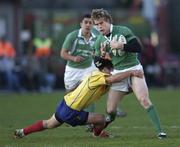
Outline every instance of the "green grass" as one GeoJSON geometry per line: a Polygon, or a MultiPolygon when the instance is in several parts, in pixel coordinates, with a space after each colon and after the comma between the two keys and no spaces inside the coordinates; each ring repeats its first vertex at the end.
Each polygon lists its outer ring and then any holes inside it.
{"type": "MultiPolygon", "coordinates": [[[[117,118],[115,122],[106,129],[116,137],[109,139],[93,138],[90,133],[85,132],[85,127],[78,127],[72,128],[64,125],[56,129],[51,130],[47,130],[43,132],[32,134],[24,138],[19,140],[13,139],[13,131],[17,128],[21,128],[26,126],[39,120],[48,118],[55,110],[56,106],[58,102],[63,96],[63,92],[59,92],[48,94],[0,94],[0,147],[178,147],[180,144],[180,90],[152,89],[150,92],[151,99],[156,107],[159,113],[163,127],[168,134],[168,138],[163,140],[156,139],[156,133],[143,108],[139,104],[133,94],[126,96],[122,102],[122,106],[128,114],[128,116],[124,118],[117,118]]],[[[96,111],[105,113],[106,98],[105,96],[96,104],[96,111]]]]}

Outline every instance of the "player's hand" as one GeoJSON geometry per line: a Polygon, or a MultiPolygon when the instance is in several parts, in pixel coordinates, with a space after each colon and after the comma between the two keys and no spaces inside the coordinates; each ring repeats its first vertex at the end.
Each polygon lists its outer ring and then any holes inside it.
{"type": "Polygon", "coordinates": [[[101,57],[105,57],[106,55],[106,45],[108,45],[104,42],[105,43],[101,43],[100,51],[101,53],[101,57]]]}
{"type": "Polygon", "coordinates": [[[145,73],[141,70],[133,70],[132,72],[132,76],[137,76],[135,77],[143,78],[144,74],[145,73]]]}
{"type": "Polygon", "coordinates": [[[119,41],[121,40],[117,40],[117,37],[112,37],[114,38],[110,41],[110,45],[111,49],[118,49],[122,50],[124,47],[124,43],[122,42],[119,41]]]}
{"type": "Polygon", "coordinates": [[[85,58],[80,56],[74,56],[73,58],[73,62],[80,62],[84,60],[85,60],[85,58]]]}

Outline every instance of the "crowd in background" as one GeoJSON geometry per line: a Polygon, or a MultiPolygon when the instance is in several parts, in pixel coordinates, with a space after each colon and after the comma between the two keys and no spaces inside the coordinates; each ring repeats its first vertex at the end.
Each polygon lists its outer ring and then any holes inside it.
{"type": "Polygon", "coordinates": [[[51,47],[50,39],[45,36],[40,36],[39,38],[35,38],[34,43],[33,49],[25,54],[20,56],[17,56],[16,51],[11,42],[8,41],[5,37],[1,37],[0,40],[0,89],[6,91],[27,92],[25,91],[42,92],[50,92],[55,89],[58,88],[62,88],[64,87],[63,82],[64,66],[63,64],[59,64],[58,66],[57,62],[55,67],[55,65],[54,56],[51,47]]]}
{"type": "MultiPolygon", "coordinates": [[[[4,5],[0,5],[0,67],[0,91],[9,91],[24,92],[28,91],[43,92],[50,92],[55,89],[59,89],[64,88],[64,75],[65,61],[61,59],[59,53],[65,36],[72,30],[77,27],[78,17],[82,13],[78,6],[73,3],[67,1],[67,8],[63,9],[64,8],[60,1],[56,1],[50,5],[49,0],[41,1],[36,0],[30,1],[21,1],[12,2],[14,1],[4,1],[4,5]],[[65,11],[69,8],[70,11],[65,11]],[[77,10],[73,11],[75,7],[77,10]]],[[[143,66],[146,77],[147,84],[150,86],[161,87],[178,87],[180,84],[180,80],[179,76],[180,72],[180,62],[178,54],[172,54],[173,50],[179,52],[178,47],[178,37],[175,37],[180,33],[172,33],[178,31],[178,27],[168,27],[169,20],[174,17],[168,17],[168,13],[171,16],[177,11],[168,11],[168,7],[172,10],[180,10],[176,8],[177,4],[173,5],[170,1],[160,1],[156,4],[154,0],[135,0],[119,1],[114,0],[110,1],[101,1],[103,7],[103,4],[111,9],[114,7],[118,8],[113,10],[115,24],[118,23],[126,25],[132,29],[140,39],[144,48],[139,56],[141,62],[143,66]],[[156,44],[152,43],[151,33],[156,33],[157,42],[156,44]],[[171,31],[167,32],[169,28],[171,31]],[[170,39],[172,43],[170,44],[170,39]]],[[[97,1],[92,2],[90,1],[83,1],[85,6],[83,10],[90,9],[91,7],[95,7],[97,1]]],[[[175,26],[177,26],[177,22],[175,18],[170,21],[175,22],[175,26]]]]}
{"type": "MultiPolygon", "coordinates": [[[[64,68],[65,63],[57,64],[58,59],[54,60],[55,56],[51,47],[51,39],[46,36],[43,33],[39,35],[39,38],[34,38],[33,43],[32,50],[21,56],[17,56],[16,51],[11,42],[9,42],[7,38],[1,36],[0,43],[0,90],[4,91],[27,92],[27,91],[34,92],[51,92],[52,90],[64,88],[63,80],[64,68]]],[[[179,71],[178,67],[179,63],[175,64],[162,63],[161,59],[162,57],[157,54],[156,47],[152,45],[150,38],[146,37],[141,39],[144,48],[142,52],[139,56],[140,59],[144,68],[144,71],[146,76],[146,80],[149,86],[164,87],[175,86],[179,86],[178,75],[179,71]]],[[[176,61],[174,57],[168,56],[170,60],[174,60],[176,61]]],[[[60,55],[58,58],[60,59],[60,55]]]]}

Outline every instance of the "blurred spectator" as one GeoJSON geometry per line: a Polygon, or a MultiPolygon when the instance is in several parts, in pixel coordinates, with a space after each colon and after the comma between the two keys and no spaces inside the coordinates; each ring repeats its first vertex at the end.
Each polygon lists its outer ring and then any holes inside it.
{"type": "Polygon", "coordinates": [[[161,82],[159,77],[161,73],[161,68],[157,62],[157,58],[156,49],[151,42],[150,38],[148,37],[146,37],[142,39],[142,42],[144,49],[141,54],[141,62],[144,68],[144,71],[146,76],[146,80],[149,86],[160,86],[162,81],[161,82]]]}
{"type": "Polygon", "coordinates": [[[20,76],[21,74],[21,80],[22,84],[28,91],[39,92],[51,92],[53,89],[56,78],[54,74],[52,73],[50,69],[50,65],[49,60],[50,62],[50,58],[41,58],[45,60],[43,60],[44,65],[42,65],[42,63],[39,58],[36,57],[32,52],[28,52],[27,55],[22,56],[20,60],[21,67],[21,71],[20,76]]]}
{"type": "Polygon", "coordinates": [[[145,18],[148,20],[153,30],[156,28],[156,20],[157,16],[158,2],[154,0],[142,0],[142,14],[144,17],[145,18]]]}
{"type": "Polygon", "coordinates": [[[180,71],[180,59],[178,55],[179,54],[175,54],[168,52],[159,52],[159,57],[158,55],[159,62],[162,67],[162,71],[161,78],[162,80],[164,85],[162,85],[170,88],[173,87],[178,87],[180,83],[180,77],[179,79],[180,71]]]}
{"type": "Polygon", "coordinates": [[[28,55],[27,64],[26,66],[29,66],[34,69],[33,70],[31,73],[31,75],[27,73],[26,72],[27,81],[28,79],[30,83],[29,88],[37,90],[41,92],[51,92],[54,87],[56,78],[55,74],[50,71],[49,62],[51,58],[52,52],[52,47],[51,49],[52,43],[52,42],[51,38],[47,37],[47,35],[43,32],[41,32],[39,36],[40,37],[35,37],[33,40],[34,54],[31,53],[28,55]],[[30,61],[32,60],[33,62],[30,61]]]}
{"type": "Polygon", "coordinates": [[[5,36],[2,36],[0,39],[0,57],[3,57],[14,58],[16,54],[15,50],[10,42],[6,40],[5,36]]]}
{"type": "Polygon", "coordinates": [[[35,56],[38,57],[46,57],[50,56],[51,52],[51,47],[52,43],[51,39],[46,36],[45,33],[41,32],[38,38],[37,36],[33,41],[33,44],[35,48],[35,56]]]}
{"type": "Polygon", "coordinates": [[[20,91],[21,89],[20,81],[15,69],[15,60],[16,52],[12,45],[9,41],[8,42],[4,36],[0,38],[0,72],[1,86],[7,90],[13,90],[20,91]]]}
{"type": "Polygon", "coordinates": [[[24,56],[21,57],[21,62],[20,60],[21,68],[21,78],[22,84],[27,90],[34,91],[39,91],[40,83],[40,71],[41,69],[40,64],[37,58],[30,52],[28,52],[28,54],[24,56]]]}

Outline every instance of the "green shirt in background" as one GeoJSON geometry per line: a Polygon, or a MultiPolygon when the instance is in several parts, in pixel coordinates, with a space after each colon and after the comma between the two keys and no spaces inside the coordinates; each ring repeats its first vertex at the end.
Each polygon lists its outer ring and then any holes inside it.
{"type": "Polygon", "coordinates": [[[92,34],[91,38],[87,41],[82,35],[81,29],[77,30],[76,30],[68,34],[62,46],[62,48],[68,50],[70,54],[72,54],[74,56],[81,56],[85,58],[85,60],[79,63],[71,61],[67,61],[67,65],[74,68],[86,68],[91,66],[92,62],[92,55],[94,51],[93,47],[96,39],[97,39],[95,34],[94,33],[90,33],[92,34]]]}
{"type": "Polygon", "coordinates": [[[129,68],[138,64],[139,64],[139,62],[137,58],[137,53],[132,53],[119,50],[115,49],[112,50],[110,47],[109,43],[112,39],[112,38],[116,36],[118,41],[120,36],[124,36],[126,40],[127,44],[131,39],[136,38],[136,37],[132,32],[131,30],[124,26],[115,26],[111,25],[110,33],[111,31],[111,33],[109,37],[103,36],[102,34],[98,36],[98,37],[94,45],[96,55],[100,55],[100,44],[105,42],[107,43],[106,52],[108,52],[110,55],[112,59],[112,62],[114,66],[114,69],[121,70],[128,68],[129,68]]]}

